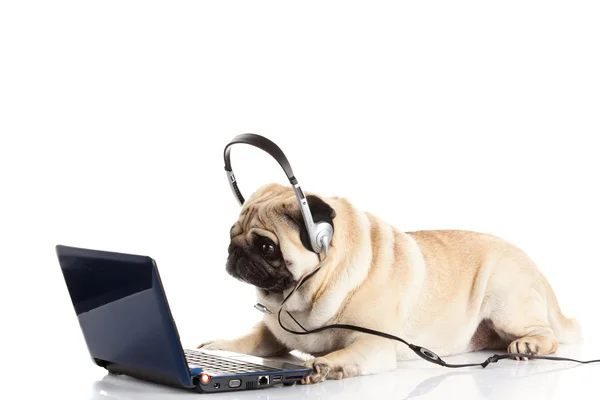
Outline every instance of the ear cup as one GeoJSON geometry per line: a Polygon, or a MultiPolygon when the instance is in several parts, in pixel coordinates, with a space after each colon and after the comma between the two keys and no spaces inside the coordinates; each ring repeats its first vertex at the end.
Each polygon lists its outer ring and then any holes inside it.
{"type": "Polygon", "coordinates": [[[325,222],[320,222],[317,226],[315,237],[316,237],[316,241],[318,245],[316,250],[320,253],[324,252],[326,253],[330,246],[333,235],[333,228],[332,224],[325,222]]]}
{"type": "MultiPolygon", "coordinates": [[[[315,238],[319,233],[319,232],[326,229],[331,231],[330,240],[333,234],[333,230],[334,226],[333,221],[336,215],[335,210],[328,204],[320,198],[314,195],[306,196],[315,226],[315,238]],[[324,226],[328,223],[330,227],[324,226]]],[[[302,215],[299,216],[300,236],[301,242],[307,250],[314,252],[306,226],[302,220],[302,215]]]]}
{"type": "MultiPolygon", "coordinates": [[[[317,214],[313,214],[313,216],[316,228],[315,233],[315,238],[319,233],[321,231],[328,228],[324,227],[324,223],[328,224],[331,228],[331,232],[330,239],[331,240],[333,235],[334,227],[333,221],[329,214],[323,214],[321,215],[317,214]]],[[[312,246],[310,240],[306,227],[302,223],[300,231],[300,236],[301,242],[306,249],[310,251],[315,251],[312,246]]]]}

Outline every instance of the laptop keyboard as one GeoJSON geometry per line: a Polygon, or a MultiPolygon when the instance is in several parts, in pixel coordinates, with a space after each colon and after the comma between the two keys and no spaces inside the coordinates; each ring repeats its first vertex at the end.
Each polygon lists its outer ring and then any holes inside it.
{"type": "Polygon", "coordinates": [[[202,368],[204,372],[213,375],[229,375],[250,373],[257,372],[261,372],[280,371],[277,369],[257,364],[250,363],[229,358],[224,358],[204,353],[186,349],[184,353],[188,363],[202,368]]]}

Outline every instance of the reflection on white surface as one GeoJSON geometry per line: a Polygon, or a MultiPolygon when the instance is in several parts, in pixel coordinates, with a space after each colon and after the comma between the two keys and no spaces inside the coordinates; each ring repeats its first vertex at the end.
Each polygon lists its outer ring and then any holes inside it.
{"type": "MultiPolygon", "coordinates": [[[[469,399],[489,399],[536,398],[545,399],[568,398],[590,398],[584,388],[600,377],[600,364],[583,365],[574,363],[537,360],[522,362],[503,360],[484,369],[479,367],[451,370],[419,361],[400,363],[397,370],[379,375],[360,377],[337,381],[329,381],[315,385],[299,385],[230,393],[201,395],[141,381],[127,377],[107,375],[93,383],[91,400],[182,399],[191,396],[208,396],[220,399],[252,399],[263,400],[316,398],[321,399],[450,399],[454,398],[469,399]]],[[[600,349],[582,351],[578,346],[565,347],[556,355],[584,359],[600,358],[600,349]]],[[[446,358],[454,362],[480,362],[493,353],[482,352],[446,358]]]]}

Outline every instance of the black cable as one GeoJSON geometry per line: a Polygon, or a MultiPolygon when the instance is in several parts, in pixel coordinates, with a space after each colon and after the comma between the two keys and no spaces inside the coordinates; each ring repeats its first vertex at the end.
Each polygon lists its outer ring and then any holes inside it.
{"type": "Polygon", "coordinates": [[[310,330],[305,329],[292,315],[289,311],[285,311],[304,332],[294,331],[285,327],[281,320],[281,314],[284,304],[291,296],[298,289],[321,268],[322,260],[318,267],[312,272],[301,280],[299,284],[287,295],[281,304],[278,313],[278,320],[279,324],[286,332],[298,335],[304,335],[316,333],[329,329],[341,329],[352,330],[385,338],[403,343],[416,353],[417,355],[425,360],[444,367],[451,368],[459,368],[477,366],[484,368],[489,364],[498,362],[499,360],[518,357],[530,359],[539,359],[559,361],[569,361],[584,364],[600,362],[600,359],[583,361],[569,358],[550,356],[538,356],[519,353],[494,354],[481,363],[455,364],[446,363],[442,358],[427,348],[412,344],[401,338],[390,334],[370,329],[352,325],[344,324],[334,324],[324,326],[310,330]]]}
{"type": "Polygon", "coordinates": [[[291,313],[286,311],[286,312],[294,321],[298,326],[306,332],[307,332],[307,329],[302,326],[293,316],[291,313]]]}
{"type": "Polygon", "coordinates": [[[301,335],[316,333],[329,329],[343,329],[352,330],[385,338],[398,341],[404,343],[419,356],[427,361],[449,368],[459,368],[477,366],[484,368],[489,364],[498,362],[499,360],[518,357],[530,359],[541,359],[559,361],[569,361],[584,364],[600,362],[600,359],[583,361],[569,358],[552,356],[537,356],[520,353],[495,354],[481,363],[457,364],[451,364],[447,363],[440,357],[429,349],[419,346],[414,345],[399,337],[386,333],[377,331],[370,329],[352,325],[342,324],[334,324],[324,326],[310,330],[306,330],[290,313],[286,311],[291,318],[304,330],[304,332],[294,331],[284,326],[281,320],[281,307],[278,313],[278,321],[281,327],[289,333],[301,335]]]}

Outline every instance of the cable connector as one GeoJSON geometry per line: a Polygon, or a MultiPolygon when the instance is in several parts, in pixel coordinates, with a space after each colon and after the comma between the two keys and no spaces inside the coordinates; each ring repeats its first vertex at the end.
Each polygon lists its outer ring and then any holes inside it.
{"type": "Polygon", "coordinates": [[[439,356],[432,351],[428,349],[423,347],[410,344],[409,347],[420,357],[427,361],[437,364],[441,366],[445,366],[446,364],[439,356]]]}
{"type": "Polygon", "coordinates": [[[483,368],[486,368],[489,364],[498,362],[501,358],[498,354],[494,354],[494,355],[490,357],[481,364],[482,369],[483,368]]]}

